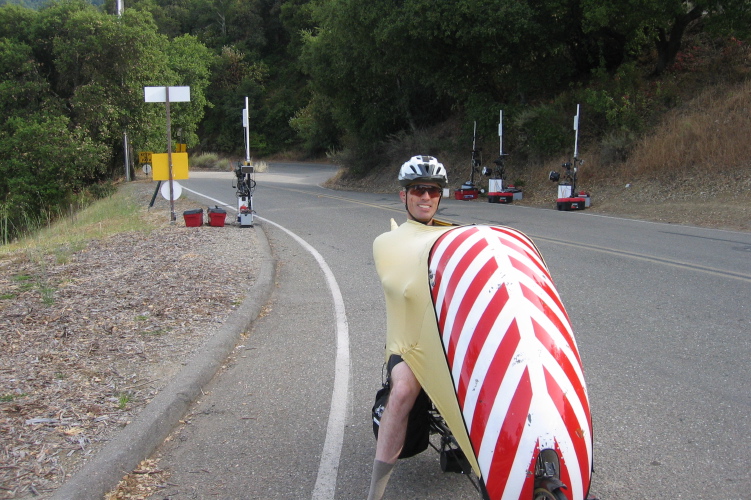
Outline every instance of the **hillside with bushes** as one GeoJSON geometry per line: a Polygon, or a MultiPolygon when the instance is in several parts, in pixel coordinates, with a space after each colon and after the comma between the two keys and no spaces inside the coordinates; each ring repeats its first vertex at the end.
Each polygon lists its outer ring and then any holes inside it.
{"type": "MultiPolygon", "coordinates": [[[[701,32],[688,32],[685,50],[678,54],[677,62],[659,76],[649,75],[653,60],[645,56],[631,74],[632,84],[620,97],[622,115],[632,114],[628,121],[636,126],[609,128],[593,119],[597,104],[582,96],[579,155],[583,161],[577,177],[578,187],[592,195],[592,211],[651,220],[751,231],[751,52],[746,43],[733,39],[726,42],[711,39],[701,32]]],[[[439,157],[448,167],[452,188],[457,188],[471,177],[472,122],[463,117],[451,119],[412,134],[395,136],[384,142],[380,151],[389,167],[371,171],[361,177],[345,169],[329,183],[330,187],[394,192],[399,189],[395,176],[397,166],[416,151],[429,152],[439,157]]],[[[524,199],[519,204],[555,208],[556,184],[549,180],[550,171],[562,172],[561,164],[572,161],[575,136],[572,124],[577,107],[568,90],[557,95],[548,105],[559,107],[560,122],[555,129],[562,135],[560,151],[546,155],[530,155],[513,131],[540,108],[529,108],[516,117],[504,111],[504,153],[511,151],[504,159],[505,181],[524,190],[524,199]]],[[[483,164],[493,168],[500,147],[497,128],[479,138],[483,164]]],[[[475,182],[480,187],[488,188],[487,179],[475,172],[475,182]]],[[[587,95],[603,94],[604,85],[598,90],[591,80],[587,95]]],[[[609,83],[623,85],[623,75],[616,75],[609,83]]],[[[498,120],[498,110],[488,110],[488,114],[498,120]]]]}

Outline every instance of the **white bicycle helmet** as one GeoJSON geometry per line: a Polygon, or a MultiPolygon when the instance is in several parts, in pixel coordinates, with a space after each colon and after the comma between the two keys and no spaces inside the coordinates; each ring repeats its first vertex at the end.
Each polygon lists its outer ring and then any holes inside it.
{"type": "Polygon", "coordinates": [[[414,156],[402,165],[399,172],[398,179],[400,184],[405,187],[413,183],[421,181],[436,182],[443,188],[448,187],[448,181],[446,169],[435,157],[422,155],[420,156],[414,156]]]}

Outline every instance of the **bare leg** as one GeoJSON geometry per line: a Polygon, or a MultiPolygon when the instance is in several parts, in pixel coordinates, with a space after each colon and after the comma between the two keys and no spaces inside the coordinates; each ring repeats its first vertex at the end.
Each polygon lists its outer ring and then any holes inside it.
{"type": "Polygon", "coordinates": [[[380,421],[374,466],[369,500],[377,500],[381,498],[394,465],[400,454],[404,444],[409,414],[420,391],[421,387],[408,365],[403,361],[392,367],[390,379],[390,393],[388,401],[380,421]]]}
{"type": "Polygon", "coordinates": [[[409,414],[420,391],[421,387],[408,365],[403,361],[392,368],[390,380],[391,387],[388,401],[381,418],[376,450],[376,460],[388,463],[396,462],[403,446],[405,438],[409,414]]]}

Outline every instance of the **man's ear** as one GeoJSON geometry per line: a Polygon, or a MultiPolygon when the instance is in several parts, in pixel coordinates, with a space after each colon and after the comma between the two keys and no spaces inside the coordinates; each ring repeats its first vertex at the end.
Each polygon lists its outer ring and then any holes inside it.
{"type": "Polygon", "coordinates": [[[406,190],[402,190],[399,192],[402,203],[406,203],[406,197],[407,193],[406,190]]]}

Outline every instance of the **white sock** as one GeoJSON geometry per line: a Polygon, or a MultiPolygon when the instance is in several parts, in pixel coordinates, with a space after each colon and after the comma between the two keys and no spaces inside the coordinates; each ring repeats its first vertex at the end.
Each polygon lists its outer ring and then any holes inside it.
{"type": "Polygon", "coordinates": [[[369,495],[367,500],[381,500],[383,496],[391,474],[396,463],[390,464],[376,459],[374,462],[369,495]]]}

